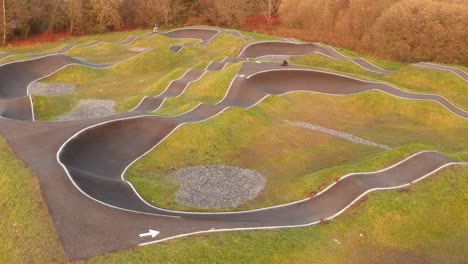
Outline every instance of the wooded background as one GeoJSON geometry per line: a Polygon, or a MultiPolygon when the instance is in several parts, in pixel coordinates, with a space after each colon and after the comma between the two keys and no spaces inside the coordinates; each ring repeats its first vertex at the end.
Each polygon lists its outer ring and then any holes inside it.
{"type": "Polygon", "coordinates": [[[411,62],[420,61],[435,61],[468,65],[468,0],[235,0],[2,0],[1,29],[4,45],[18,39],[26,39],[45,32],[49,34],[60,32],[72,35],[91,34],[142,27],[149,28],[156,23],[169,26],[177,26],[201,24],[244,29],[313,41],[320,41],[334,45],[350,48],[365,54],[371,54],[384,58],[411,62]]]}

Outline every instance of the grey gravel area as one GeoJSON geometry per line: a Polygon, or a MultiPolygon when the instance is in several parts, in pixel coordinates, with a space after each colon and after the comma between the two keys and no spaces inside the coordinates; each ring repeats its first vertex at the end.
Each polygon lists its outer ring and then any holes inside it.
{"type": "Polygon", "coordinates": [[[353,142],[380,148],[387,150],[391,149],[389,146],[369,141],[365,139],[360,138],[350,134],[338,131],[320,126],[314,125],[308,123],[292,121],[285,120],[286,123],[292,126],[300,127],[305,128],[311,130],[317,131],[331,135],[337,137],[353,142]]]}
{"type": "Polygon", "coordinates": [[[116,113],[114,109],[115,102],[111,100],[105,100],[87,99],[85,100],[80,100],[78,104],[71,112],[57,118],[58,121],[63,121],[78,120],[96,118],[111,115],[116,113]]]}
{"type": "Polygon", "coordinates": [[[143,52],[148,50],[150,48],[140,47],[134,47],[130,48],[131,51],[136,52],[143,52]]]}
{"type": "Polygon", "coordinates": [[[255,198],[263,188],[266,181],[264,177],[257,172],[248,169],[222,165],[207,165],[205,166],[195,166],[182,169],[169,174],[169,178],[173,179],[178,183],[180,187],[176,194],[176,202],[182,205],[201,208],[214,208],[235,207],[255,198]]]}
{"type": "Polygon", "coordinates": [[[73,93],[75,89],[75,85],[71,84],[63,83],[50,83],[34,82],[29,85],[28,91],[30,95],[51,96],[58,96],[65,95],[73,93]]]}

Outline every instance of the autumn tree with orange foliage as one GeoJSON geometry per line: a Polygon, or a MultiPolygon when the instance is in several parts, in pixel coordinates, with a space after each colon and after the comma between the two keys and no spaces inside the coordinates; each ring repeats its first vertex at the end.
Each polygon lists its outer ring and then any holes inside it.
{"type": "Polygon", "coordinates": [[[391,54],[393,58],[400,60],[415,62],[420,61],[441,61],[460,64],[466,64],[468,59],[468,5],[463,5],[449,4],[427,0],[404,0],[394,5],[378,18],[369,34],[369,38],[366,39],[366,43],[374,48],[375,51],[384,54],[391,54]]]}
{"type": "Polygon", "coordinates": [[[125,27],[152,27],[155,22],[162,25],[177,26],[202,24],[216,26],[240,28],[274,34],[286,37],[296,37],[311,41],[319,41],[334,45],[353,49],[365,54],[371,54],[384,58],[413,62],[418,61],[436,61],[468,65],[468,0],[283,0],[91,0],[2,0],[0,31],[6,42],[15,38],[25,39],[34,34],[67,30],[71,34],[90,34],[116,30],[125,27]]]}
{"type": "Polygon", "coordinates": [[[468,14],[468,1],[458,0],[316,0],[297,1],[293,0],[284,0],[278,11],[283,22],[282,28],[276,29],[273,33],[304,38],[314,41],[320,41],[357,50],[366,53],[370,53],[386,58],[411,62],[420,61],[436,61],[468,65],[468,14]]]}

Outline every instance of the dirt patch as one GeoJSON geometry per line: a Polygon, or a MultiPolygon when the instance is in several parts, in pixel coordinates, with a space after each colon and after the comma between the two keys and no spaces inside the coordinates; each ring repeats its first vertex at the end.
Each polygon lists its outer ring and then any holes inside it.
{"type": "Polygon", "coordinates": [[[60,96],[70,94],[74,92],[75,90],[75,85],[71,84],[63,83],[50,83],[34,82],[29,85],[28,90],[28,91],[30,95],[48,96],[60,96]]]}
{"type": "Polygon", "coordinates": [[[71,112],[64,115],[58,118],[57,117],[57,121],[63,121],[78,120],[95,118],[112,115],[116,113],[114,109],[115,102],[111,100],[102,100],[88,99],[86,100],[80,100],[78,106],[74,108],[71,112]]]}

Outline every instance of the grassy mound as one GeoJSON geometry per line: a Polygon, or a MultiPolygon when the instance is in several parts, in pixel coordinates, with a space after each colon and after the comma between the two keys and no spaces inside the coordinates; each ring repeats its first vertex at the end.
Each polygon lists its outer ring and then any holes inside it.
{"type": "Polygon", "coordinates": [[[93,47],[84,47],[76,48],[67,53],[68,56],[77,57],[84,60],[89,63],[108,63],[113,62],[120,61],[135,55],[139,53],[137,52],[131,51],[128,47],[112,43],[103,43],[93,47]]]}
{"type": "Polygon", "coordinates": [[[311,261],[319,263],[443,263],[462,263],[466,257],[465,243],[467,239],[466,207],[467,201],[466,195],[468,183],[468,168],[459,166],[445,169],[430,178],[414,186],[408,191],[392,191],[372,193],[364,203],[355,207],[329,224],[310,227],[268,231],[248,231],[213,234],[177,240],[158,245],[143,247],[128,251],[95,258],[86,263],[116,263],[127,262],[137,259],[143,262],[208,262],[237,263],[241,262],[258,263],[284,263],[292,260],[298,263],[307,263],[311,261]]]}
{"type": "MultiPolygon", "coordinates": [[[[206,122],[184,125],[163,143],[131,167],[125,177],[131,181],[146,200],[162,207],[187,210],[201,210],[196,208],[185,208],[174,203],[174,195],[178,186],[164,176],[171,171],[193,165],[222,164],[251,168],[260,172],[268,178],[267,186],[258,198],[240,207],[226,210],[240,210],[280,204],[304,198],[328,185],[340,177],[351,172],[379,170],[422,150],[437,150],[461,161],[468,161],[468,123],[433,102],[403,100],[375,91],[348,96],[331,96],[308,93],[293,93],[280,97],[272,96],[250,110],[236,108],[228,110],[216,118],[206,122]],[[388,151],[350,142],[313,131],[287,125],[283,120],[301,121],[341,131],[393,147],[388,151]]],[[[81,263],[158,263],[241,262],[258,263],[313,262],[326,263],[392,263],[407,262],[438,263],[460,263],[466,260],[468,167],[448,167],[408,190],[373,193],[365,203],[358,205],[331,223],[312,227],[280,230],[222,233],[183,239],[98,257],[81,263]]],[[[76,84],[75,94],[53,97],[34,96],[36,119],[51,120],[73,108],[80,99],[115,99],[118,111],[127,111],[137,105],[144,95],[153,96],[162,92],[172,80],[179,78],[190,68],[205,68],[211,60],[221,61],[225,56],[235,56],[246,42],[224,33],[207,46],[186,47],[179,53],[168,51],[169,46],[192,42],[194,40],[175,40],[160,36],[138,40],[127,47],[150,47],[156,49],[110,69],[96,70],[75,66],[68,67],[44,81],[76,84]]],[[[4,140],[0,138],[0,263],[67,263],[34,176],[15,156],[4,140]]],[[[330,70],[366,79],[389,82],[409,91],[440,94],[467,110],[466,84],[449,73],[365,58],[379,66],[397,71],[385,76],[367,71],[351,62],[332,60],[319,55],[311,55],[292,59],[294,63],[330,70]]],[[[219,72],[208,73],[199,81],[192,84],[182,96],[168,100],[157,114],[177,114],[200,102],[215,103],[221,99],[240,66],[236,63],[219,72]]],[[[142,31],[91,36],[15,50],[20,54],[4,60],[27,58],[24,54],[57,49],[68,43],[85,43],[90,40],[120,41],[131,35],[147,33],[142,31]]],[[[74,56],[85,57],[101,62],[125,58],[127,48],[111,44],[104,44],[93,48],[72,50],[74,56]]],[[[275,39],[270,36],[246,33],[256,39],[275,39]]]]}
{"type": "Polygon", "coordinates": [[[175,115],[183,113],[193,108],[202,102],[213,104],[217,103],[223,98],[227,91],[231,82],[240,70],[242,63],[238,63],[228,66],[223,70],[219,72],[207,72],[200,80],[189,85],[186,91],[181,96],[172,98],[168,98],[159,110],[154,113],[159,115],[175,115]]]}
{"type": "MultiPolygon", "coordinates": [[[[376,261],[386,263],[423,261],[425,263],[462,263],[466,257],[465,244],[467,237],[466,213],[468,177],[468,168],[459,166],[444,169],[428,179],[414,186],[407,192],[388,191],[370,194],[366,202],[357,206],[329,224],[303,228],[268,231],[249,231],[221,233],[175,240],[166,243],[137,248],[78,262],[79,263],[131,263],[137,259],[140,263],[159,263],[212,262],[235,263],[243,262],[256,263],[283,263],[293,259],[298,262],[306,262],[310,260],[326,263],[375,263],[376,261]]],[[[5,263],[67,263],[57,239],[45,205],[40,196],[37,182],[31,172],[18,161],[3,139],[0,139],[0,201],[2,240],[0,247],[0,262],[5,263]]]]}
{"type": "MultiPolygon", "coordinates": [[[[35,97],[34,101],[40,102],[35,107],[36,120],[52,120],[72,109],[81,99],[99,99],[114,100],[116,104],[116,111],[120,112],[129,110],[136,106],[143,96],[157,95],[165,89],[170,81],[181,76],[188,68],[205,68],[212,60],[222,60],[226,54],[236,54],[244,42],[227,34],[223,34],[206,46],[200,46],[185,48],[177,54],[167,49],[175,43],[181,43],[181,39],[173,41],[165,37],[158,37],[140,40],[144,43],[152,43],[154,50],[139,56],[108,69],[100,70],[79,66],[70,66],[43,80],[49,83],[68,83],[76,85],[76,89],[73,94],[65,96],[47,97],[35,97]],[[65,106],[60,108],[53,108],[56,106],[65,106]]],[[[109,60],[117,52],[113,51],[102,56],[109,60]]],[[[79,51],[78,56],[84,51],[79,51]]],[[[134,43],[138,45],[143,43],[134,43]]]]}
{"type": "Polygon", "coordinates": [[[436,94],[443,96],[457,106],[468,111],[468,93],[465,92],[468,90],[468,83],[450,72],[413,66],[404,66],[390,74],[384,75],[371,72],[364,69],[350,61],[339,61],[317,54],[313,54],[305,56],[291,58],[291,62],[298,65],[311,66],[315,68],[331,71],[373,81],[382,81],[404,90],[417,93],[436,94]]]}
{"type": "Polygon", "coordinates": [[[202,123],[185,125],[174,133],[164,142],[146,156],[135,163],[128,171],[125,177],[133,183],[141,195],[148,201],[165,208],[192,210],[202,210],[198,208],[186,208],[178,206],[174,201],[174,194],[178,187],[164,176],[171,171],[185,167],[210,164],[224,164],[249,168],[258,171],[267,177],[267,185],[258,198],[238,208],[226,210],[242,210],[275,205],[305,198],[312,192],[316,192],[345,174],[355,171],[371,171],[384,168],[418,151],[432,149],[446,153],[460,160],[468,160],[468,139],[462,135],[468,134],[468,127],[465,120],[455,116],[437,104],[432,102],[402,100],[376,91],[349,96],[339,97],[308,93],[295,93],[280,97],[271,97],[250,110],[240,109],[230,109],[214,119],[202,123]],[[286,125],[282,120],[298,120],[352,134],[375,142],[392,146],[393,150],[387,151],[349,142],[316,132],[286,125]]]}

